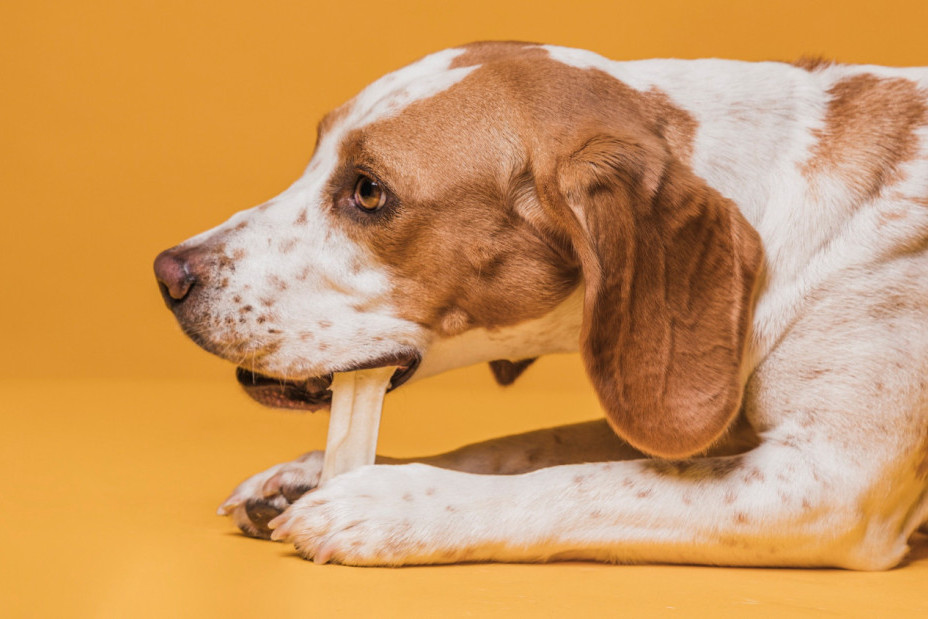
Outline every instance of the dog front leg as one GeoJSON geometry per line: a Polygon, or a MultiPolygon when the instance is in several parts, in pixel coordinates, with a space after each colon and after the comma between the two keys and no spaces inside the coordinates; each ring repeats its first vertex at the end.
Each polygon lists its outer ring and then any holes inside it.
{"type": "MultiPolygon", "coordinates": [[[[395,465],[418,462],[445,469],[482,474],[517,474],[555,465],[641,458],[642,454],[617,438],[604,419],[523,433],[471,444],[450,452],[418,458],[395,458],[377,455],[376,464],[395,465]]],[[[267,538],[272,534],[266,523],[281,513],[301,496],[318,486],[324,457],[323,451],[312,451],[290,462],[276,465],[243,481],[220,506],[218,514],[231,516],[243,533],[252,537],[267,538]]]]}
{"type": "Polygon", "coordinates": [[[562,559],[637,562],[786,566],[834,566],[861,569],[884,569],[896,564],[906,552],[906,533],[898,531],[899,523],[874,516],[862,521],[866,500],[875,488],[860,486],[862,464],[843,460],[821,447],[807,452],[792,444],[769,442],[746,454],[678,462],[648,460],[556,466],[514,476],[473,475],[419,464],[386,467],[374,465],[343,475],[298,501],[272,523],[274,539],[289,541],[304,557],[357,565],[388,565],[486,561],[544,561],[562,559]]]}
{"type": "MultiPolygon", "coordinates": [[[[376,463],[390,465],[421,463],[444,469],[481,474],[514,475],[559,465],[641,459],[644,455],[617,437],[604,419],[555,427],[502,437],[464,446],[450,452],[418,458],[395,458],[377,455],[376,463]]],[[[313,451],[287,463],[276,465],[242,482],[221,505],[218,513],[230,516],[244,533],[252,537],[269,538],[271,533],[267,523],[286,509],[301,496],[318,485],[324,456],[323,451],[313,451]]],[[[745,420],[741,420],[725,439],[709,452],[713,455],[740,453],[756,445],[756,437],[745,420]]]]}

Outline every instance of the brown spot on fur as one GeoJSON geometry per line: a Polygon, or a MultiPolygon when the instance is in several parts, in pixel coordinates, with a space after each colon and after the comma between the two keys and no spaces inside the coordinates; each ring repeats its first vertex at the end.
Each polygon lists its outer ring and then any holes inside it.
{"type": "Polygon", "coordinates": [[[805,55],[790,63],[796,67],[811,72],[820,71],[831,67],[835,65],[835,61],[821,56],[805,56],[805,55]]]}
{"type": "Polygon", "coordinates": [[[651,489],[647,489],[645,490],[639,491],[636,493],[636,497],[640,499],[646,498],[652,495],[653,491],[651,489]]]}
{"type": "Polygon", "coordinates": [[[300,211],[300,212],[297,218],[294,222],[294,225],[303,225],[307,223],[307,215],[308,213],[306,207],[300,211]]]}
{"type": "Polygon", "coordinates": [[[318,325],[320,329],[327,329],[332,327],[333,323],[330,321],[324,320],[320,320],[322,321],[319,321],[318,325]]]}
{"type": "Polygon", "coordinates": [[[427,489],[426,488],[425,495],[428,496],[432,496],[436,494],[437,490],[435,487],[431,487],[427,489]]]}
{"type": "Polygon", "coordinates": [[[227,278],[222,278],[220,282],[219,287],[220,289],[224,289],[228,287],[229,283],[229,279],[227,278]]]}
{"type": "Polygon", "coordinates": [[[819,378],[832,372],[831,368],[809,368],[802,371],[801,374],[801,378],[804,380],[814,380],[819,378]]]}
{"type": "Polygon", "coordinates": [[[749,521],[748,515],[744,512],[737,512],[735,516],[735,522],[739,524],[747,524],[749,521]]]}
{"type": "Polygon", "coordinates": [[[284,254],[290,253],[296,246],[298,242],[298,238],[290,238],[280,242],[279,247],[279,251],[284,254]]]}
{"type": "Polygon", "coordinates": [[[234,230],[240,231],[243,230],[248,227],[249,223],[247,220],[243,220],[234,227],[234,230]]]}
{"type": "Polygon", "coordinates": [[[813,132],[818,141],[812,151],[812,157],[803,165],[803,171],[810,179],[822,173],[836,175],[853,191],[859,202],[874,198],[886,186],[900,180],[899,167],[917,155],[918,138],[914,130],[928,122],[928,95],[910,80],[899,78],[880,78],[871,74],[862,74],[842,79],[829,90],[830,99],[823,129],[813,132]]]}
{"type": "Polygon", "coordinates": [[[238,303],[242,302],[240,301],[242,300],[240,295],[234,295],[233,298],[233,302],[238,303]]]}
{"type": "Polygon", "coordinates": [[[268,297],[263,297],[259,299],[259,300],[262,306],[267,307],[271,307],[275,304],[276,300],[274,298],[268,297]]]}
{"type": "Polygon", "coordinates": [[[306,341],[314,339],[315,337],[313,333],[304,331],[300,333],[299,337],[300,337],[301,341],[306,341]]]}
{"type": "Polygon", "coordinates": [[[234,272],[236,267],[235,262],[228,256],[224,254],[219,254],[217,261],[217,267],[221,270],[228,270],[234,272]]]}
{"type": "Polygon", "coordinates": [[[240,261],[244,259],[247,255],[246,250],[242,248],[238,248],[233,251],[231,258],[236,261],[240,261]]]}
{"type": "Polygon", "coordinates": [[[239,313],[243,314],[246,313],[253,311],[253,306],[249,305],[245,305],[239,309],[239,313]]]}
{"type": "Polygon", "coordinates": [[[286,280],[276,275],[272,275],[269,277],[269,281],[274,287],[274,288],[280,291],[286,290],[288,288],[288,284],[286,280]]]}

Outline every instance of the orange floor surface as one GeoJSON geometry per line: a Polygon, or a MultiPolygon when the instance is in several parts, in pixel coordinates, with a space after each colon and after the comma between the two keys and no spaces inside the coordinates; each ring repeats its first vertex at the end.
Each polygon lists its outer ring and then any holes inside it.
{"type": "MultiPolygon", "coordinates": [[[[266,467],[324,443],[326,417],[265,410],[247,400],[231,379],[227,382],[0,382],[0,405],[3,409],[0,454],[3,488],[0,492],[0,616],[11,617],[280,617],[320,615],[329,617],[582,616],[847,616],[928,617],[928,539],[918,536],[906,564],[886,573],[859,573],[836,570],[740,569],[681,566],[621,566],[578,563],[539,565],[484,564],[390,569],[319,566],[298,558],[288,546],[244,537],[225,519],[215,515],[215,508],[238,481],[266,467]]],[[[592,417],[596,409],[590,394],[546,387],[543,373],[526,379],[528,388],[466,390],[441,377],[406,387],[388,398],[380,443],[382,454],[403,455],[436,451],[499,434],[550,425],[592,417]]]]}

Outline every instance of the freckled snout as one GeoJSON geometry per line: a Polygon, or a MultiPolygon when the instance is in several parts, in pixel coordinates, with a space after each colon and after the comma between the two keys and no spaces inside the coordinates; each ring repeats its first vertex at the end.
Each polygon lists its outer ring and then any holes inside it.
{"type": "Polygon", "coordinates": [[[165,302],[169,309],[174,309],[190,296],[191,291],[202,278],[202,272],[203,262],[196,248],[179,250],[175,247],[161,252],[156,258],[154,264],[155,275],[165,302]]]}

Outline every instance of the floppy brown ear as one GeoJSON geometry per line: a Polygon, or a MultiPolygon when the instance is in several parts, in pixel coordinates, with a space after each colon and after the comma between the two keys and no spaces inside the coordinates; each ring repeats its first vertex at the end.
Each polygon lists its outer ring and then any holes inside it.
{"type": "Polygon", "coordinates": [[[599,135],[586,139],[580,148],[556,164],[556,196],[548,197],[562,202],[559,218],[581,264],[586,290],[581,342],[582,358],[615,433],[643,452],[670,458],[684,457],[707,448],[725,431],[740,407],[743,387],[742,360],[748,335],[754,289],[763,260],[760,239],[735,206],[670,155],[656,137],[599,135]]]}

